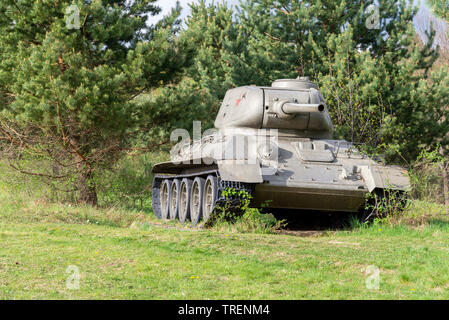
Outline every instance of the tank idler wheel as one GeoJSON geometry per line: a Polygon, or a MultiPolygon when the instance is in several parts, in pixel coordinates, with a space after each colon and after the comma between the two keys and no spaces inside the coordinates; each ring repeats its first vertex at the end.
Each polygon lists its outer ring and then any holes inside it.
{"type": "Polygon", "coordinates": [[[170,220],[174,220],[178,218],[179,207],[180,201],[180,187],[181,181],[178,179],[174,179],[171,185],[170,191],[169,194],[169,214],[170,220]]]}
{"type": "Polygon", "coordinates": [[[161,215],[161,219],[168,219],[169,215],[169,197],[172,181],[168,179],[164,179],[161,185],[160,190],[160,197],[161,215]]]}
{"type": "Polygon", "coordinates": [[[204,191],[205,179],[200,177],[196,177],[193,181],[191,189],[190,204],[190,219],[193,226],[196,226],[199,222],[202,216],[203,212],[202,207],[204,191]]]}
{"type": "Polygon", "coordinates": [[[218,196],[218,182],[217,177],[210,175],[209,175],[206,180],[204,186],[203,209],[203,218],[204,222],[207,222],[215,208],[215,206],[218,196]]]}
{"type": "Polygon", "coordinates": [[[190,202],[192,187],[192,180],[187,178],[183,178],[180,185],[179,210],[179,218],[180,222],[184,224],[186,220],[190,218],[190,202]]]}

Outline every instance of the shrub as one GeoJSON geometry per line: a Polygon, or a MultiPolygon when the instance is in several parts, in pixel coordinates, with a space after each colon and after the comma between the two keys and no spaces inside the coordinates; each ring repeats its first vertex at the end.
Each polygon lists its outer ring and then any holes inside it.
{"type": "Polygon", "coordinates": [[[448,159],[441,155],[439,145],[433,149],[422,151],[414,163],[409,171],[411,186],[411,196],[415,199],[419,199],[443,204],[449,195],[445,194],[447,190],[445,192],[445,175],[447,180],[447,178],[449,167],[449,163],[448,159]]]}
{"type": "Polygon", "coordinates": [[[277,220],[272,214],[267,214],[261,213],[257,208],[250,208],[250,204],[252,197],[248,192],[243,190],[237,191],[232,188],[228,188],[222,192],[222,194],[225,200],[221,206],[219,206],[206,224],[206,227],[212,227],[216,230],[229,231],[259,233],[272,233],[281,228],[285,225],[285,222],[277,220]]]}

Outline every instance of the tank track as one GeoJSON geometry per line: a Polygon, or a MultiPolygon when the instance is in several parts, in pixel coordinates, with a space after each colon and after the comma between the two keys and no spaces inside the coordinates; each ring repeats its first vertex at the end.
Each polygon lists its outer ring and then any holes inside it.
{"type": "Polygon", "coordinates": [[[167,175],[163,174],[159,174],[154,177],[152,188],[152,202],[154,213],[158,219],[162,219],[161,210],[160,188],[164,179],[179,179],[188,178],[193,180],[197,177],[201,177],[205,178],[209,175],[214,175],[217,179],[218,185],[217,198],[214,204],[214,209],[205,225],[210,226],[214,223],[218,214],[217,208],[226,206],[226,209],[237,213],[241,205],[242,200],[239,196],[227,197],[223,196],[223,191],[229,188],[231,188],[238,192],[244,191],[251,196],[254,194],[255,184],[230,181],[225,181],[221,179],[218,170],[210,170],[192,174],[167,175]]]}

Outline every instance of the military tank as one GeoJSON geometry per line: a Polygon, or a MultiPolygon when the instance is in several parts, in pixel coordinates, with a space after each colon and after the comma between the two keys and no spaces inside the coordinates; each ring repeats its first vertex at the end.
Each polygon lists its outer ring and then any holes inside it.
{"type": "Polygon", "coordinates": [[[186,139],[180,142],[172,149],[170,162],[156,164],[153,168],[154,178],[152,189],[152,202],[155,215],[161,219],[178,219],[183,223],[190,221],[194,225],[207,220],[224,199],[222,191],[229,188],[250,193],[252,197],[251,206],[268,209],[292,209],[300,211],[358,212],[364,208],[367,194],[391,190],[405,191],[409,185],[408,173],[401,167],[384,165],[379,161],[360,152],[356,145],[346,141],[332,139],[334,128],[324,99],[317,85],[311,82],[307,76],[294,79],[283,79],[274,81],[271,87],[245,86],[228,90],[225,96],[215,121],[215,131],[193,141],[186,139]]]}

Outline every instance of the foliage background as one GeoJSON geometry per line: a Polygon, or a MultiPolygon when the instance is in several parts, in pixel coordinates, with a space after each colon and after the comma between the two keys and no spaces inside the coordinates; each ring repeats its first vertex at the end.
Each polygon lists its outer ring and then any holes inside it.
{"type": "MultiPolygon", "coordinates": [[[[2,139],[3,160],[24,171],[48,175],[20,179],[38,179],[47,183],[51,196],[60,201],[82,202],[79,189],[80,173],[88,180],[87,186],[94,187],[100,204],[149,207],[152,164],[167,159],[170,146],[169,135],[174,128],[191,129],[192,120],[201,120],[203,130],[211,127],[225,92],[230,88],[247,84],[268,85],[275,79],[306,75],[319,84],[328,104],[336,129],[335,138],[366,144],[372,151],[385,153],[390,163],[422,168],[422,152],[437,150],[443,160],[447,159],[449,142],[449,74],[445,53],[433,45],[434,33],[428,33],[429,42],[422,43],[412,26],[416,11],[410,1],[383,0],[378,2],[381,16],[379,29],[366,29],[367,9],[375,1],[290,1],[242,0],[238,9],[229,7],[225,2],[207,3],[201,0],[191,6],[189,15],[184,22],[179,21],[180,7],[176,7],[160,22],[146,28],[141,17],[159,13],[154,1],[136,2],[136,15],[130,18],[119,14],[130,10],[121,1],[77,2],[82,8],[80,17],[88,16],[86,27],[91,28],[87,42],[82,30],[75,32],[65,30],[63,6],[46,10],[50,3],[21,2],[24,16],[20,16],[12,1],[2,2],[2,20],[0,84],[1,122],[4,128],[2,139]],[[79,162],[72,152],[64,152],[67,143],[63,136],[63,129],[69,134],[80,138],[87,166],[70,170],[55,161],[74,164],[79,162]],[[4,133],[12,134],[10,128],[29,138],[26,142],[31,148],[13,146],[4,133]],[[20,27],[9,30],[14,15],[20,27]],[[61,107],[62,126],[57,112],[56,101],[61,107]],[[62,179],[52,179],[56,172],[61,173],[62,179]],[[108,50],[102,50],[97,41],[105,44],[108,50]],[[49,149],[53,151],[51,156],[44,152],[49,149]],[[64,60],[61,73],[60,56],[64,60]]],[[[447,12],[442,1],[431,1],[437,14],[444,17],[447,12]]]]}

